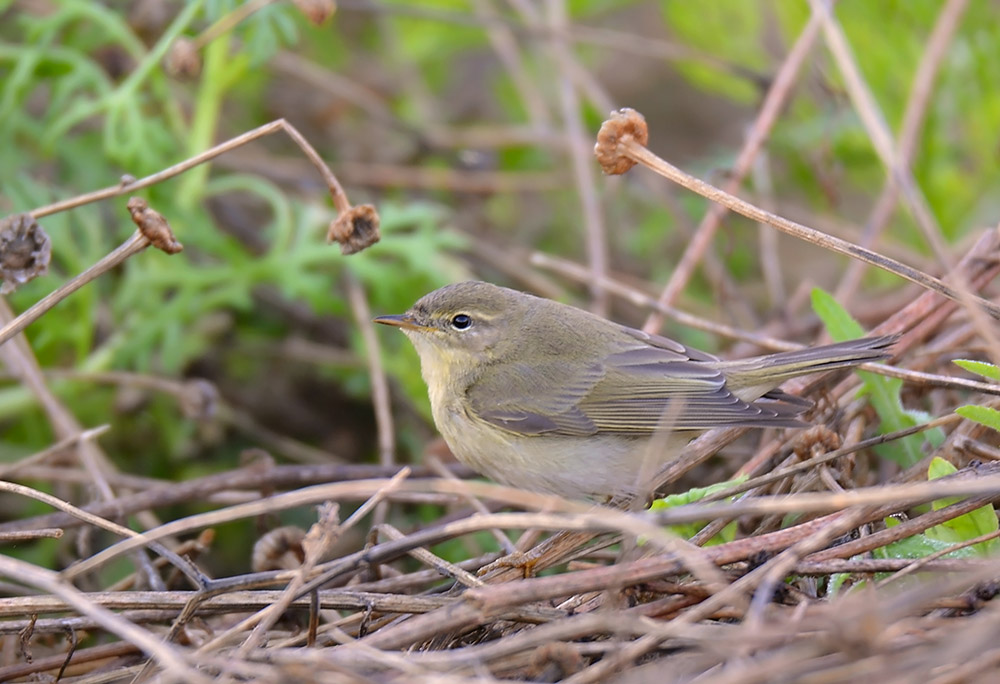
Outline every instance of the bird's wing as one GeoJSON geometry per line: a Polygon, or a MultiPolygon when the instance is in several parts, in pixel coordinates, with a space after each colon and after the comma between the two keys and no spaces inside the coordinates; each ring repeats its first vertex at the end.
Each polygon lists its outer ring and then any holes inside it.
{"type": "Polygon", "coordinates": [[[577,436],[588,436],[598,432],[597,426],[576,407],[581,399],[586,396],[603,377],[605,371],[601,365],[563,361],[551,361],[542,363],[506,363],[501,372],[494,367],[486,368],[475,383],[468,388],[466,393],[471,409],[477,417],[509,431],[524,434],[559,434],[577,436]]]}
{"type": "Polygon", "coordinates": [[[628,345],[635,348],[623,350],[630,352],[638,352],[647,347],[651,347],[653,352],[660,352],[659,358],[664,361],[669,359],[670,355],[677,360],[713,362],[720,361],[718,357],[695,348],[684,345],[670,338],[645,332],[641,330],[625,326],[617,326],[627,337],[638,342],[637,344],[628,345]]]}
{"type": "Polygon", "coordinates": [[[641,350],[627,351],[609,356],[604,362],[605,375],[578,404],[579,408],[601,432],[625,434],[645,434],[664,429],[681,430],[702,430],[720,427],[794,427],[803,424],[794,417],[804,409],[801,403],[783,403],[766,401],[751,403],[741,400],[727,388],[725,375],[712,365],[698,361],[677,361],[671,353],[658,356],[659,349],[648,347],[641,350]]]}
{"type": "Polygon", "coordinates": [[[643,436],[662,429],[700,430],[723,426],[801,426],[794,417],[803,407],[767,402],[752,404],[742,401],[726,388],[723,373],[702,361],[715,360],[709,354],[692,361],[685,348],[650,346],[648,339],[643,343],[622,345],[622,350],[609,355],[600,363],[585,363],[558,358],[539,364],[505,364],[503,372],[490,368],[466,391],[470,406],[478,417],[502,428],[522,434],[558,434],[572,436],[585,436],[603,433],[643,436]]]}

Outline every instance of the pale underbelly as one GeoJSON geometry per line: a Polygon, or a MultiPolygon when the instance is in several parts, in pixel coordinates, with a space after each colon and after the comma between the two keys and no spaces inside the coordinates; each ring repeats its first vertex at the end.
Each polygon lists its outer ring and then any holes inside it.
{"type": "Polygon", "coordinates": [[[656,438],[642,437],[631,438],[614,435],[597,435],[584,437],[516,435],[478,426],[462,430],[462,439],[455,435],[444,435],[452,451],[458,459],[496,482],[528,490],[556,494],[570,498],[597,498],[626,494],[649,494],[652,478],[663,466],[676,458],[680,450],[694,436],[689,434],[674,434],[656,438]]]}

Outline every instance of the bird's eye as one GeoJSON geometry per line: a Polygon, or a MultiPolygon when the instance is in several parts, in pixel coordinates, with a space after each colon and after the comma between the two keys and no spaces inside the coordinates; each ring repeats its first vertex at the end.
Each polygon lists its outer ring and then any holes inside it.
{"type": "Polygon", "coordinates": [[[452,327],[457,330],[465,330],[472,326],[472,318],[465,314],[460,313],[452,317],[451,322],[452,327]]]}

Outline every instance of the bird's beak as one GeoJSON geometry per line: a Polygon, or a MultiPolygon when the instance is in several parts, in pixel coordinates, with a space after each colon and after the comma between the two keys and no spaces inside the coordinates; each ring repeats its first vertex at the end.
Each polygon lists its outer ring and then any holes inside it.
{"type": "Polygon", "coordinates": [[[419,324],[411,314],[402,314],[400,315],[391,315],[379,316],[373,319],[376,323],[397,327],[406,330],[419,330],[423,331],[432,330],[431,327],[419,324]]]}

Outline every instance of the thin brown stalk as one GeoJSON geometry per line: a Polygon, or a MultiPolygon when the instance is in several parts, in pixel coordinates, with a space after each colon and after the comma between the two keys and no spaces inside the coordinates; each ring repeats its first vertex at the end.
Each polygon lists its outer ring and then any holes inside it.
{"type": "Polygon", "coordinates": [[[11,557],[0,555],[0,574],[16,578],[23,583],[34,586],[57,596],[79,613],[95,620],[108,631],[133,644],[152,657],[170,676],[178,678],[182,681],[208,683],[213,680],[188,663],[184,654],[177,648],[164,642],[156,635],[131,623],[115,613],[88,600],[86,596],[54,572],[11,557]]]}
{"type": "MultiPolygon", "coordinates": [[[[579,198],[590,273],[589,288],[591,293],[593,312],[606,316],[608,312],[608,296],[602,284],[607,272],[608,264],[607,241],[602,209],[596,190],[596,180],[590,152],[590,144],[582,121],[581,106],[574,82],[568,75],[572,62],[568,45],[557,39],[550,43],[555,63],[564,75],[559,79],[558,92],[566,138],[577,191],[579,198]]],[[[553,0],[546,4],[548,24],[555,30],[563,29],[567,22],[567,12],[564,0],[553,0]]]]}
{"type": "MultiPolygon", "coordinates": [[[[801,67],[810,53],[819,33],[820,23],[814,15],[803,29],[775,76],[757,116],[730,173],[724,192],[729,195],[735,192],[753,167],[753,163],[771,132],[791,92],[801,67]]],[[[659,298],[660,303],[666,306],[673,305],[680,293],[690,280],[697,264],[701,260],[726,213],[726,206],[723,202],[712,204],[700,223],[659,298]]],[[[647,319],[644,330],[655,333],[662,325],[663,317],[654,311],[647,319]]]]}
{"type": "Polygon", "coordinates": [[[0,345],[4,344],[68,296],[96,278],[122,263],[130,257],[146,249],[151,243],[140,231],[136,231],[124,243],[87,269],[40,300],[27,310],[12,320],[7,321],[0,330],[0,345]]]}
{"type": "Polygon", "coordinates": [[[395,432],[391,407],[388,381],[382,365],[382,356],[370,309],[363,286],[357,278],[349,273],[344,277],[349,302],[366,349],[366,355],[372,387],[371,392],[376,421],[380,464],[384,466],[391,466],[395,464],[395,432]]]}
{"type": "Polygon", "coordinates": [[[820,17],[827,45],[836,62],[855,109],[876,151],[888,173],[900,188],[906,203],[931,249],[945,270],[951,269],[950,252],[945,243],[941,229],[914,178],[910,169],[898,155],[889,128],[879,107],[859,68],[840,25],[834,17],[829,0],[810,0],[813,14],[820,17]]]}
{"type": "MultiPolygon", "coordinates": [[[[845,255],[873,265],[957,302],[964,302],[964,297],[960,291],[936,278],[912,267],[848,241],[823,233],[763,210],[722,190],[689,175],[658,157],[642,144],[628,134],[618,141],[616,148],[620,156],[643,165],[686,188],[755,221],[766,223],[792,236],[833,252],[845,255]]],[[[1000,305],[977,296],[970,295],[970,300],[994,318],[1000,318],[1000,305]]]]}
{"type": "MultiPolygon", "coordinates": [[[[916,146],[923,128],[938,72],[968,4],[968,0],[948,0],[941,9],[915,73],[896,142],[899,165],[909,168],[914,160],[916,146]]],[[[866,224],[862,244],[867,247],[872,246],[890,220],[899,190],[898,184],[890,176],[885,183],[866,224]]],[[[863,263],[851,261],[835,291],[838,301],[844,301],[850,298],[859,284],[864,268],[863,263]]]]}

